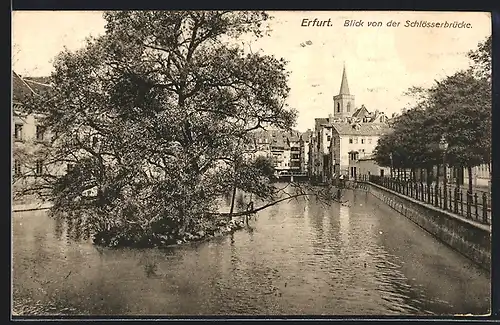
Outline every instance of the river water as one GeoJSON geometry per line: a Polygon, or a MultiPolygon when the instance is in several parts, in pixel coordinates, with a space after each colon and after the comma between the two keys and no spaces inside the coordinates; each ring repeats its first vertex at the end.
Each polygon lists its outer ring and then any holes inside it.
{"type": "Polygon", "coordinates": [[[13,214],[13,299],[15,308],[26,307],[27,313],[44,314],[70,313],[100,315],[324,315],[423,315],[484,314],[489,312],[490,292],[490,274],[440,242],[407,219],[384,205],[377,199],[363,191],[347,191],[346,196],[351,206],[336,204],[327,207],[313,200],[301,200],[282,203],[260,212],[247,228],[228,236],[166,249],[108,249],[98,248],[49,217],[42,211],[13,214]]]}

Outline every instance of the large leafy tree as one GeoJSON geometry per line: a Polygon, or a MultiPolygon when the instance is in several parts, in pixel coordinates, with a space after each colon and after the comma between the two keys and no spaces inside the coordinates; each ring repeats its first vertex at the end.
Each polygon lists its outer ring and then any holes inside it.
{"type": "Polygon", "coordinates": [[[287,129],[294,125],[296,113],[285,104],[289,91],[284,60],[257,53],[246,54],[231,41],[249,32],[262,37],[263,26],[270,17],[264,12],[123,11],[105,13],[106,31],[102,37],[89,40],[84,48],[76,52],[63,51],[57,58],[52,79],[54,92],[48,97],[31,101],[31,107],[43,108],[46,116],[44,123],[54,132],[52,158],[74,165],[69,173],[55,177],[52,194],[54,212],[83,218],[97,231],[115,227],[140,229],[145,232],[177,226],[181,232],[208,213],[217,210],[217,198],[235,186],[263,198],[273,197],[274,191],[265,174],[259,171],[260,164],[243,163],[241,159],[250,131],[267,126],[287,129]],[[89,190],[97,195],[91,198],[84,196],[89,190]]]}
{"type": "Polygon", "coordinates": [[[484,78],[489,82],[491,82],[492,66],[492,36],[490,35],[486,40],[478,44],[477,49],[468,52],[468,56],[473,62],[472,68],[476,75],[479,79],[484,78]]]}
{"type": "Polygon", "coordinates": [[[408,93],[416,98],[418,103],[416,107],[395,118],[393,125],[394,132],[380,139],[378,149],[378,161],[383,164],[387,164],[385,156],[390,152],[404,152],[404,158],[395,160],[407,168],[421,167],[429,170],[431,166],[440,164],[443,153],[439,148],[439,140],[444,137],[449,145],[446,154],[447,164],[454,166],[458,169],[467,168],[469,176],[469,190],[472,190],[472,167],[485,163],[490,163],[491,157],[491,36],[483,42],[479,44],[477,49],[469,52],[468,56],[472,61],[472,65],[466,70],[458,72],[440,81],[436,81],[435,85],[428,89],[416,87],[411,88],[408,93]]]}
{"type": "MultiPolygon", "coordinates": [[[[403,168],[410,168],[415,173],[416,168],[426,169],[428,176],[432,166],[440,163],[440,154],[438,146],[436,145],[440,135],[436,133],[435,121],[428,119],[427,111],[421,107],[417,107],[406,111],[396,119],[393,127],[398,137],[398,141],[401,153],[399,154],[403,168]]],[[[426,178],[430,181],[430,177],[426,178]]]]}
{"type": "Polygon", "coordinates": [[[471,70],[466,71],[460,71],[440,82],[430,89],[430,97],[433,105],[429,110],[429,119],[434,121],[436,128],[446,139],[450,146],[447,152],[447,161],[450,165],[461,168],[467,167],[469,176],[469,189],[472,190],[472,167],[485,163],[489,163],[491,148],[491,86],[486,78],[476,78],[471,70]]]}

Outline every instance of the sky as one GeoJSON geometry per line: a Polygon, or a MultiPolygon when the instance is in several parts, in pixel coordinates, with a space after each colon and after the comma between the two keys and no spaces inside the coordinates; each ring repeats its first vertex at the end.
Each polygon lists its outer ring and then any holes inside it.
{"type": "MultiPolygon", "coordinates": [[[[491,18],[489,13],[475,12],[424,12],[312,11],[282,11],[269,13],[274,17],[269,23],[271,35],[260,39],[245,38],[243,46],[251,50],[282,57],[288,61],[287,69],[290,73],[289,85],[291,89],[288,105],[299,111],[296,129],[303,131],[314,128],[314,118],[333,114],[333,97],[339,92],[343,66],[345,65],[351,95],[355,95],[355,104],[357,108],[363,104],[371,111],[378,109],[390,116],[411,105],[412,99],[402,94],[412,86],[431,87],[434,82],[469,66],[470,61],[465,54],[491,35],[491,18]],[[405,27],[406,21],[449,22],[468,23],[471,28],[447,28],[405,27]],[[330,22],[330,26],[304,26],[304,19],[330,22]],[[363,21],[362,26],[345,26],[346,20],[363,21]],[[401,22],[397,27],[387,27],[388,21],[401,22]],[[367,26],[371,21],[383,23],[381,27],[367,26]]],[[[105,22],[100,11],[19,11],[12,14],[12,62],[14,71],[24,76],[50,76],[53,58],[65,48],[76,50],[82,47],[85,37],[103,35],[105,22]]]]}

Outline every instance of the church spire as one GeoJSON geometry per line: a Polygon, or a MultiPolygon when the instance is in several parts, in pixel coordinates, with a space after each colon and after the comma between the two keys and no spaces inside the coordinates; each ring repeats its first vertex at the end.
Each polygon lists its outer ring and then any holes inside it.
{"type": "Polygon", "coordinates": [[[347,78],[346,74],[345,63],[344,64],[342,78],[340,90],[339,94],[342,95],[350,95],[347,78]]]}

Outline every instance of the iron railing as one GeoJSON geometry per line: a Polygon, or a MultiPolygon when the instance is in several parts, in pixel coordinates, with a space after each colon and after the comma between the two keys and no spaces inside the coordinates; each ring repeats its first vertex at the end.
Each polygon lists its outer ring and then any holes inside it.
{"type": "Polygon", "coordinates": [[[451,184],[446,189],[446,193],[444,193],[444,187],[438,184],[432,185],[421,182],[414,182],[391,178],[371,175],[361,175],[356,178],[357,181],[368,181],[396,192],[433,206],[481,223],[491,225],[491,197],[485,192],[465,191],[460,187],[455,187],[451,184]]]}

